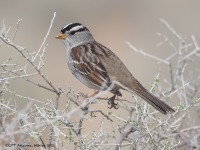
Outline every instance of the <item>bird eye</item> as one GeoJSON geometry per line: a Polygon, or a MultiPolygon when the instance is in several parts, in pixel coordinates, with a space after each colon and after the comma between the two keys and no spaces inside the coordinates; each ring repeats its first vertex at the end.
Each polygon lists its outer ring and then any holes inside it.
{"type": "Polygon", "coordinates": [[[70,34],[73,35],[75,34],[75,31],[71,31],[70,34]]]}

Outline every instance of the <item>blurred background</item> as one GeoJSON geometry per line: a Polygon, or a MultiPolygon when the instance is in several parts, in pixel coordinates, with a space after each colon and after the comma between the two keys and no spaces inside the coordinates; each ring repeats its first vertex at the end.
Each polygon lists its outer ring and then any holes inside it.
{"type": "MultiPolygon", "coordinates": [[[[76,22],[84,24],[91,32],[96,40],[112,50],[112,51],[118,55],[132,73],[143,85],[149,89],[154,81],[154,77],[160,72],[160,84],[164,84],[163,79],[169,77],[168,70],[162,69],[163,65],[159,64],[154,60],[148,58],[131,50],[125,42],[128,41],[138,49],[142,49],[146,52],[161,58],[165,58],[174,51],[168,46],[157,47],[157,44],[161,42],[163,39],[157,35],[158,32],[169,33],[164,25],[160,22],[160,18],[164,19],[179,33],[184,37],[190,37],[194,34],[198,43],[200,38],[200,21],[199,17],[200,11],[199,7],[200,1],[196,0],[170,0],[166,1],[154,0],[128,0],[124,1],[120,0],[102,0],[98,1],[90,0],[52,0],[34,1],[20,0],[16,1],[6,0],[1,0],[0,5],[0,22],[4,20],[7,27],[11,27],[9,34],[11,35],[15,33],[17,20],[22,19],[20,23],[16,38],[15,37],[14,43],[24,47],[33,52],[38,50],[48,30],[54,12],[56,12],[56,17],[51,31],[47,41],[48,45],[45,56],[45,67],[43,68],[44,74],[57,86],[66,89],[70,86],[77,92],[81,91],[87,94],[91,94],[93,90],[87,88],[83,85],[74,77],[71,74],[67,67],[65,55],[65,47],[62,41],[54,39],[54,37],[59,34],[61,28],[69,23],[76,22]]],[[[49,93],[37,87],[29,87],[29,83],[17,81],[13,81],[10,86],[10,89],[22,95],[32,97],[36,99],[53,99],[49,93]]],[[[13,62],[23,65],[25,61],[19,62],[19,60],[23,60],[19,54],[16,51],[9,47],[5,47],[0,50],[0,61],[2,62],[9,58],[13,58],[13,62]]],[[[107,111],[107,105],[99,105],[100,109],[107,111]]],[[[131,95],[126,92],[122,93],[129,98],[131,95]]],[[[21,101],[22,105],[25,105],[23,101],[21,101]]]]}
{"type": "MultiPolygon", "coordinates": [[[[38,50],[47,31],[54,12],[57,13],[50,35],[47,40],[48,46],[45,58],[45,66],[44,70],[49,79],[61,87],[70,85],[78,91],[85,90],[85,86],[81,84],[72,76],[67,67],[65,56],[65,48],[63,42],[53,38],[59,33],[61,28],[67,24],[73,22],[79,22],[85,25],[92,33],[95,39],[109,48],[118,55],[127,66],[136,78],[149,88],[153,81],[156,74],[160,71],[159,66],[155,61],[138,54],[131,50],[125,42],[128,41],[138,49],[142,49],[148,53],[164,58],[172,51],[167,47],[157,47],[156,44],[163,40],[155,33],[160,32],[166,32],[166,28],[158,19],[162,18],[169,22],[173,28],[184,36],[190,37],[193,33],[199,40],[199,33],[200,21],[198,17],[200,13],[199,4],[200,2],[196,0],[191,0],[189,3],[187,0],[165,1],[154,0],[148,1],[127,0],[126,2],[119,0],[103,0],[99,1],[87,0],[82,1],[80,0],[60,0],[56,1],[52,0],[44,0],[39,2],[35,1],[28,1],[22,0],[14,1],[8,0],[6,1],[2,0],[0,7],[0,20],[5,19],[5,23],[8,27],[11,26],[10,34],[15,32],[17,19],[22,19],[17,35],[15,39],[15,44],[21,45],[31,51],[36,51],[38,50]]],[[[12,50],[4,51],[0,50],[0,57],[2,61],[6,56],[13,57],[17,55],[12,50]]],[[[162,72],[159,73],[162,77],[162,72]]]]}
{"type": "MultiPolygon", "coordinates": [[[[0,7],[0,20],[5,19],[5,23],[8,27],[11,26],[11,33],[15,32],[17,20],[22,18],[15,42],[15,43],[24,47],[31,51],[36,51],[38,50],[47,31],[54,12],[57,13],[50,35],[47,41],[48,44],[47,53],[45,57],[45,63],[46,65],[44,69],[49,79],[61,87],[70,85],[78,91],[85,90],[85,86],[79,83],[71,74],[67,68],[65,56],[65,48],[62,42],[54,38],[60,31],[61,28],[67,24],[73,22],[80,22],[89,28],[96,40],[105,45],[118,55],[138,80],[148,87],[152,84],[154,76],[160,71],[156,61],[152,60],[134,52],[124,42],[128,41],[137,48],[145,50],[146,52],[157,56],[163,58],[172,51],[167,47],[157,47],[156,44],[163,40],[155,34],[158,32],[163,32],[167,29],[161,23],[158,19],[162,18],[169,22],[174,28],[184,36],[190,36],[194,34],[198,41],[200,32],[199,31],[200,21],[198,17],[200,13],[199,6],[200,1],[192,0],[189,2],[186,0],[177,0],[161,1],[157,0],[145,1],[127,0],[126,2],[119,0],[103,0],[99,1],[87,0],[82,1],[80,0],[61,0],[57,1],[51,0],[44,0],[39,2],[35,1],[27,1],[23,0],[13,1],[8,0],[6,1],[2,0],[0,7]]],[[[2,61],[6,56],[6,55],[14,57],[16,56],[12,49],[7,51],[0,51],[0,57],[2,61]]],[[[162,77],[162,72],[159,73],[162,77]]]]}

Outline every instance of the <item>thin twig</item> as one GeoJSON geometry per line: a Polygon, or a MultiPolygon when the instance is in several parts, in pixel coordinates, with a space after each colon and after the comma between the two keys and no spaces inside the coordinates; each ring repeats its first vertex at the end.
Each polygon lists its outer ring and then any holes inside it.
{"type": "Polygon", "coordinates": [[[45,36],[41,45],[39,49],[35,55],[32,59],[32,61],[36,61],[35,60],[42,49],[44,45],[45,44],[51,30],[54,20],[56,16],[56,12],[55,11],[52,19],[48,30],[46,36],[45,36]]]}

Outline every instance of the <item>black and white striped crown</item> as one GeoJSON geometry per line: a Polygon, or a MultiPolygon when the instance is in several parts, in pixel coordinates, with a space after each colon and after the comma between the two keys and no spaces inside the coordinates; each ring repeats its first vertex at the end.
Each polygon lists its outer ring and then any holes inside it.
{"type": "Polygon", "coordinates": [[[88,31],[89,31],[86,27],[79,23],[71,23],[67,25],[61,29],[61,33],[63,33],[63,35],[66,31],[74,34],[77,32],[88,31]]]}

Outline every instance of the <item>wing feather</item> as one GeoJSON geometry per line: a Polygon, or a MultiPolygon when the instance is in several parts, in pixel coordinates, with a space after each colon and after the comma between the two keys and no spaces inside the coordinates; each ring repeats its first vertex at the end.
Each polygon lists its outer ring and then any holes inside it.
{"type": "Polygon", "coordinates": [[[75,47],[72,49],[70,54],[72,58],[73,61],[72,62],[75,69],[80,73],[90,79],[90,83],[91,82],[100,87],[104,86],[104,88],[110,87],[111,81],[104,66],[103,65],[100,60],[99,57],[108,57],[105,52],[100,52],[103,51],[98,48],[100,47],[95,47],[95,45],[91,43],[87,43],[86,45],[83,45],[75,47]],[[94,52],[95,50],[95,54],[94,52]]]}

